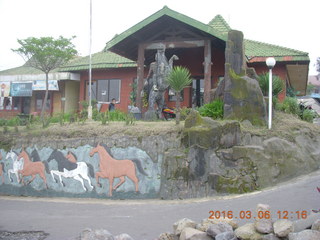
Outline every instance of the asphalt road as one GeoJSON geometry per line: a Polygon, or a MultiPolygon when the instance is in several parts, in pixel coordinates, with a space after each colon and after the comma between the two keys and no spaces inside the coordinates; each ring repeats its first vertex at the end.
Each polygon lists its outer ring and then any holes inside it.
{"type": "MultiPolygon", "coordinates": [[[[234,218],[238,218],[240,225],[248,221],[254,222],[256,204],[261,203],[270,204],[273,220],[280,218],[277,212],[282,216],[286,215],[284,211],[288,211],[288,218],[296,221],[304,209],[310,214],[312,209],[320,210],[320,194],[316,188],[320,183],[320,170],[313,173],[260,192],[229,197],[221,197],[173,201],[149,200],[120,200],[116,201],[84,199],[61,199],[14,197],[0,197],[0,230],[15,231],[44,231],[50,234],[47,239],[54,240],[62,240],[75,239],[83,229],[88,228],[96,229],[101,228],[106,229],[115,235],[126,232],[136,240],[154,240],[161,232],[172,232],[172,224],[179,219],[186,217],[198,222],[209,217],[209,211],[232,211],[234,218]],[[249,220],[240,220],[240,211],[251,211],[252,215],[249,220]]],[[[308,216],[309,220],[316,215],[308,216]]]]}

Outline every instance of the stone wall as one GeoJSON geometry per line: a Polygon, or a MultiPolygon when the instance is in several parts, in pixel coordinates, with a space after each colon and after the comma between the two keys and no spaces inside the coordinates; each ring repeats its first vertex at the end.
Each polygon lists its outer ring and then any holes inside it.
{"type": "MultiPolygon", "coordinates": [[[[0,193],[10,195],[80,197],[124,199],[131,198],[139,199],[144,198],[179,199],[212,196],[218,194],[243,193],[264,188],[316,170],[320,167],[320,135],[308,128],[298,128],[288,137],[261,135],[242,131],[239,121],[215,121],[209,118],[203,118],[196,112],[192,112],[185,122],[185,127],[180,131],[167,132],[163,134],[146,133],[138,136],[118,133],[108,136],[65,138],[55,140],[43,135],[30,138],[18,138],[13,141],[1,142],[0,171],[0,193]],[[136,193],[134,182],[127,177],[125,183],[112,192],[112,197],[109,192],[109,178],[100,178],[101,187],[98,186],[95,175],[101,171],[100,158],[97,153],[90,157],[90,153],[98,143],[105,144],[109,151],[110,156],[118,161],[129,159],[134,163],[134,170],[138,179],[138,193],[136,193]],[[19,169],[19,164],[7,156],[11,147],[19,154],[24,149],[30,156],[32,162],[40,165],[47,182],[47,189],[44,179],[37,175],[31,183],[27,185],[18,182],[14,171],[19,169]],[[72,176],[73,170],[80,165],[84,169],[85,175],[72,176]],[[70,152],[76,157],[76,163],[72,163],[64,157],[70,152]],[[59,152],[61,156],[49,161],[50,156],[59,152]],[[67,164],[66,167],[59,167],[61,161],[67,164]],[[141,166],[139,170],[138,161],[141,166]]],[[[29,172],[24,179],[25,183],[32,179],[29,172]]],[[[117,176],[112,186],[117,186],[120,180],[117,176]]]]}

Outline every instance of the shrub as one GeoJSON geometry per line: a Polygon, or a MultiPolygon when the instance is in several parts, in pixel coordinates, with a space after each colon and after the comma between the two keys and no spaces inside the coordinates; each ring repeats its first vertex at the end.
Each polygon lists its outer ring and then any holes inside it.
{"type": "Polygon", "coordinates": [[[7,125],[7,120],[5,119],[1,119],[0,117],[0,126],[4,126],[7,125]]]}
{"type": "Polygon", "coordinates": [[[221,119],[223,118],[224,110],[224,105],[223,101],[219,99],[220,100],[216,100],[210,103],[206,104],[199,108],[199,111],[201,115],[207,117],[211,117],[215,119],[221,119]]]}
{"type": "Polygon", "coordinates": [[[108,124],[109,121],[108,112],[103,112],[105,113],[101,113],[100,112],[99,117],[101,120],[102,125],[104,125],[108,124]]]}
{"type": "Polygon", "coordinates": [[[302,120],[309,122],[311,122],[312,123],[315,116],[314,112],[312,110],[308,109],[304,109],[302,115],[302,120]]]}
{"type": "Polygon", "coordinates": [[[20,124],[20,119],[17,115],[16,117],[12,118],[7,121],[7,126],[19,126],[20,124]]]}
{"type": "Polygon", "coordinates": [[[287,96],[283,102],[283,103],[278,104],[276,108],[277,109],[284,112],[292,114],[298,115],[300,110],[299,111],[299,106],[296,98],[288,97],[287,96]]]}
{"type": "MultiPolygon", "coordinates": [[[[259,76],[259,84],[261,89],[264,96],[268,96],[269,86],[269,73],[267,72],[260,75],[259,76]]],[[[284,86],[282,79],[277,76],[273,76],[272,79],[272,95],[274,96],[278,96],[279,93],[283,90],[284,86]]]]}
{"type": "Polygon", "coordinates": [[[108,115],[109,121],[126,121],[127,116],[126,115],[125,113],[118,110],[114,110],[116,111],[112,111],[108,112],[108,115]]]}

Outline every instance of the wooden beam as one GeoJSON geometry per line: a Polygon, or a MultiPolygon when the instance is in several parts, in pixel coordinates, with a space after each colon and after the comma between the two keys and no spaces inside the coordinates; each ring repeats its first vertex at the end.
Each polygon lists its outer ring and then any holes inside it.
{"type": "Polygon", "coordinates": [[[146,48],[147,50],[151,50],[160,49],[164,47],[167,49],[174,48],[190,48],[203,47],[205,44],[203,40],[184,40],[182,41],[165,41],[150,43],[146,44],[146,48]]]}
{"type": "Polygon", "coordinates": [[[204,68],[204,102],[205,104],[210,102],[210,98],[211,82],[211,64],[212,66],[211,57],[211,41],[209,40],[205,40],[204,45],[204,64],[203,62],[204,68]]]}
{"type": "Polygon", "coordinates": [[[144,45],[140,44],[139,45],[138,49],[137,74],[137,86],[136,103],[138,108],[142,111],[143,104],[142,103],[141,93],[143,88],[144,82],[144,55],[145,49],[144,45]]]}

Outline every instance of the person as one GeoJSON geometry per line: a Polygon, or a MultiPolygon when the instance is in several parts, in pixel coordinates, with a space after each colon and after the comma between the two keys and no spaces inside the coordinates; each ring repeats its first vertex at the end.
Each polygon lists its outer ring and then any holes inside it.
{"type": "Polygon", "coordinates": [[[111,103],[109,105],[109,111],[115,111],[116,107],[115,108],[116,100],[117,99],[113,98],[111,103]]]}

